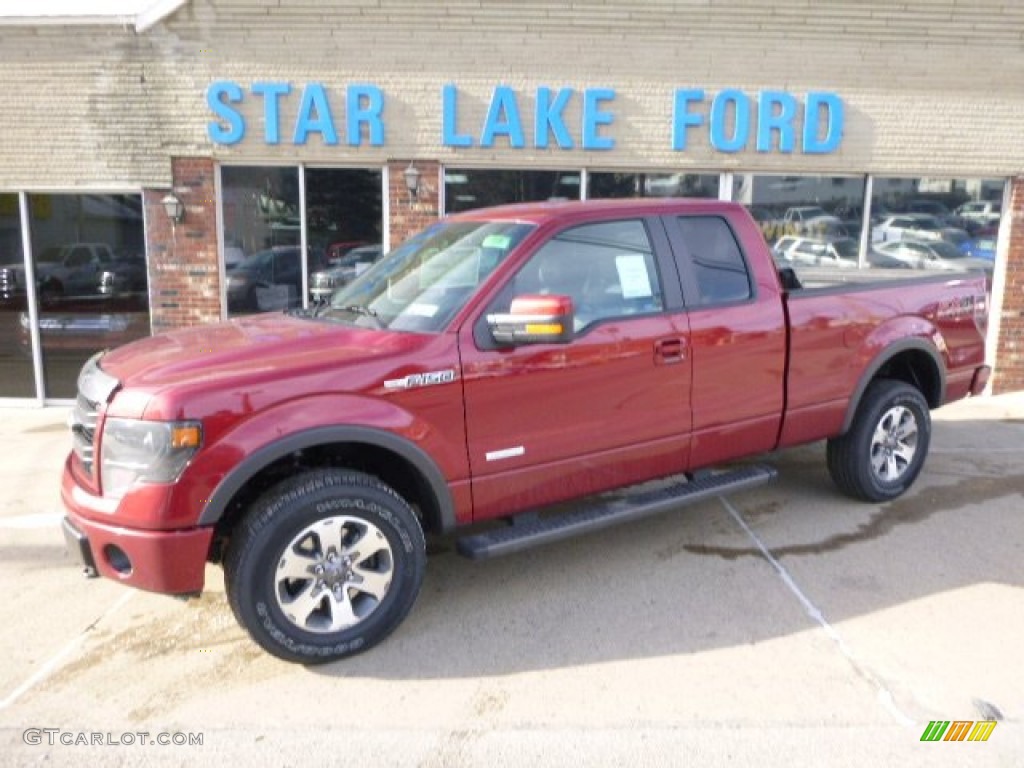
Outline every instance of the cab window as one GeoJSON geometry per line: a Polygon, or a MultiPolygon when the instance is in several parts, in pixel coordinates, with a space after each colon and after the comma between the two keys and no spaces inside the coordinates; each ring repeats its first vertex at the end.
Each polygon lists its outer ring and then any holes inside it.
{"type": "Polygon", "coordinates": [[[489,311],[507,312],[513,298],[524,295],[567,295],[572,299],[574,310],[574,332],[579,333],[603,320],[655,313],[663,309],[663,297],[652,246],[643,220],[635,219],[586,224],[565,230],[540,247],[516,275],[489,311]]]}
{"type": "Polygon", "coordinates": [[[700,305],[709,305],[741,301],[751,298],[753,294],[747,265],[737,242],[728,224],[723,218],[715,216],[685,216],[676,219],[692,264],[700,305]]]}

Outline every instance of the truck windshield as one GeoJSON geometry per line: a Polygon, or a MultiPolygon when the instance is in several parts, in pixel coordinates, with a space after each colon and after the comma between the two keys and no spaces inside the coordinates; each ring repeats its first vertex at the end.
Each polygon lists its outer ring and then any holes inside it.
{"type": "Polygon", "coordinates": [[[315,316],[367,327],[420,332],[437,332],[442,331],[485,280],[535,226],[519,222],[455,221],[440,222],[408,240],[331,297],[330,303],[318,311],[315,316]]]}

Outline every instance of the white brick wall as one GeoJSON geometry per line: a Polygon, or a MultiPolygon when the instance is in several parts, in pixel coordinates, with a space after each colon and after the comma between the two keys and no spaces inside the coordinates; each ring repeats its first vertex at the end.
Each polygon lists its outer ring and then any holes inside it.
{"type": "MultiPolygon", "coordinates": [[[[687,0],[529,1],[317,0],[194,0],[170,19],[141,35],[115,28],[0,27],[0,189],[170,184],[170,156],[213,155],[224,160],[379,165],[389,158],[426,157],[459,164],[552,167],[718,169],[902,175],[1009,176],[1024,171],[1024,2],[845,0],[687,0]],[[837,91],[847,104],[846,132],[840,152],[823,156],[712,152],[704,132],[690,132],[691,149],[675,154],[669,145],[673,90],[680,87],[724,88],[837,91]],[[373,82],[386,92],[386,146],[379,148],[322,147],[317,139],[298,149],[287,140],[299,97],[284,102],[281,146],[263,145],[260,103],[248,100],[249,137],[233,148],[213,147],[206,135],[205,87],[214,79],[322,82],[328,87],[341,131],[344,88],[350,82],[373,82]],[[460,87],[460,129],[478,135],[494,85],[508,84],[517,90],[530,144],[535,87],[614,87],[614,152],[510,150],[500,140],[495,148],[446,149],[440,146],[441,86],[449,81],[460,87]]],[[[568,111],[572,134],[578,141],[579,101],[568,111]]]]}

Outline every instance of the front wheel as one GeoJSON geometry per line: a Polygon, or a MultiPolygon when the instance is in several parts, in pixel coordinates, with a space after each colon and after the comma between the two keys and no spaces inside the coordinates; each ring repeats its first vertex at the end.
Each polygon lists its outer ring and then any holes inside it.
{"type": "Polygon", "coordinates": [[[423,531],[412,509],[395,491],[375,478],[359,472],[329,469],[310,471],[277,485],[260,498],[235,532],[224,564],[228,599],[235,616],[259,645],[278,658],[304,663],[321,663],[336,660],[368,649],[385,639],[408,614],[419,592],[424,575],[426,558],[423,531]]]}
{"type": "Polygon", "coordinates": [[[903,382],[892,380],[878,380],[869,385],[857,410],[852,427],[845,435],[830,439],[827,444],[827,465],[834,482],[846,494],[858,499],[875,502],[886,501],[900,496],[912,485],[922,468],[929,449],[931,428],[929,407],[919,390],[903,382]]]}

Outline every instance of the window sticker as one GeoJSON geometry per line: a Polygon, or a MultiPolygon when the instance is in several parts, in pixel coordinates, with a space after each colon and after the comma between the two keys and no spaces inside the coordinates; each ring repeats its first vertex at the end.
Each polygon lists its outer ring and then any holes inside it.
{"type": "Polygon", "coordinates": [[[503,250],[508,249],[512,239],[508,235],[492,234],[485,237],[480,245],[484,248],[491,248],[503,250]]]}
{"type": "Polygon", "coordinates": [[[646,263],[645,258],[642,254],[623,254],[615,257],[615,262],[624,299],[647,298],[652,296],[651,282],[646,263]]]}
{"type": "Polygon", "coordinates": [[[420,303],[413,303],[407,307],[404,314],[423,317],[430,318],[435,316],[439,308],[437,305],[420,303]]]}

